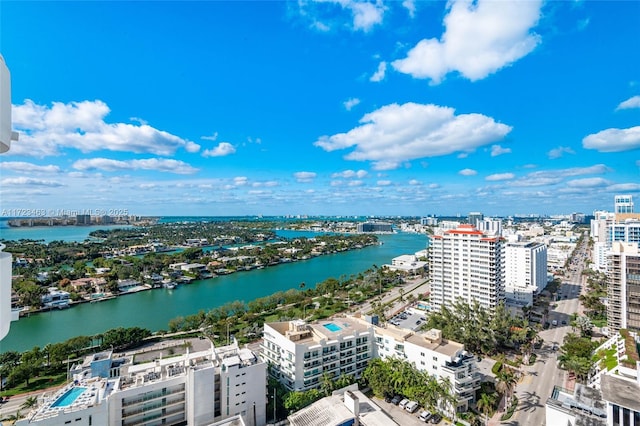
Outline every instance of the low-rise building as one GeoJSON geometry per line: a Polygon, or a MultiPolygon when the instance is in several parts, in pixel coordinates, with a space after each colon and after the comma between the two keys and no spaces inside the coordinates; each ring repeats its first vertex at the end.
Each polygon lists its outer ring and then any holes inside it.
{"type": "Polygon", "coordinates": [[[601,388],[602,396],[606,404],[607,426],[640,426],[640,382],[626,379],[612,375],[604,375],[601,380],[601,388]]]}

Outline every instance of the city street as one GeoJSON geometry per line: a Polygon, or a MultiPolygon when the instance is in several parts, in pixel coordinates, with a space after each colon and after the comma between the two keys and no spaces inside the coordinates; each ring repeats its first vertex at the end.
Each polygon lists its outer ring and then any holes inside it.
{"type": "Polygon", "coordinates": [[[502,424],[519,425],[545,425],[545,403],[550,396],[554,386],[570,387],[567,378],[567,373],[558,367],[557,358],[560,354],[559,350],[554,350],[554,346],[559,349],[563,343],[565,335],[571,331],[570,316],[579,310],[579,304],[578,297],[583,289],[583,281],[582,272],[584,267],[583,254],[587,247],[577,249],[575,259],[576,264],[571,266],[568,278],[562,284],[558,292],[557,308],[550,310],[548,322],[556,320],[558,324],[540,332],[539,336],[545,340],[542,348],[533,351],[537,356],[534,366],[525,366],[521,368],[525,374],[517,385],[516,394],[519,400],[519,406],[510,421],[502,424]]]}

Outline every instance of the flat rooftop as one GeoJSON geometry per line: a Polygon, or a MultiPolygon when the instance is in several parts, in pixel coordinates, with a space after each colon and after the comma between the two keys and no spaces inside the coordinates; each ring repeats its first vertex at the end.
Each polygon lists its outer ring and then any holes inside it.
{"type": "Polygon", "coordinates": [[[601,390],[604,401],[605,400],[623,407],[631,409],[635,411],[640,411],[640,386],[635,382],[609,375],[603,375],[601,379],[601,390]]]}
{"type": "Polygon", "coordinates": [[[358,319],[349,317],[335,317],[334,319],[315,321],[311,323],[307,323],[301,320],[267,323],[267,325],[285,337],[290,330],[290,323],[292,322],[299,326],[306,327],[307,333],[299,334],[300,338],[296,340],[290,339],[297,344],[304,344],[312,347],[314,343],[319,343],[321,340],[332,341],[362,333],[372,330],[372,325],[358,319]]]}

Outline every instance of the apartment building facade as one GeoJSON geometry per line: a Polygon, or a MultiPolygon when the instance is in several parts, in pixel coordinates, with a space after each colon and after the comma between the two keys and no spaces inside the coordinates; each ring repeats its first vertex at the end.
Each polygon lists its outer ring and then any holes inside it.
{"type": "Polygon", "coordinates": [[[621,329],[629,329],[635,331],[640,331],[640,250],[636,244],[617,242],[613,245],[608,255],[607,290],[608,301],[607,312],[607,320],[610,333],[614,333],[621,329]]]}
{"type": "Polygon", "coordinates": [[[444,339],[440,330],[433,329],[423,333],[417,333],[390,325],[386,328],[380,327],[374,327],[375,336],[376,356],[384,359],[394,357],[405,360],[413,364],[416,368],[440,379],[446,379],[451,385],[451,389],[458,401],[456,412],[465,412],[475,400],[476,391],[480,389],[481,376],[474,356],[466,351],[462,344],[444,339]]]}
{"type": "Polygon", "coordinates": [[[443,306],[451,306],[457,301],[471,304],[474,300],[487,309],[494,309],[497,305],[505,300],[504,254],[505,242],[500,236],[490,236],[467,224],[461,224],[455,229],[446,230],[431,237],[429,248],[429,273],[431,285],[431,292],[430,299],[433,309],[438,310],[443,306]]]}
{"type": "Polygon", "coordinates": [[[534,296],[540,293],[547,285],[547,248],[545,244],[534,242],[515,242],[506,244],[505,253],[505,297],[507,305],[518,307],[532,306],[533,302],[534,296]]]}
{"type": "Polygon", "coordinates": [[[331,321],[321,321],[317,323],[307,323],[301,320],[269,323],[264,323],[264,336],[261,353],[262,360],[269,365],[270,374],[281,382],[288,389],[294,391],[303,391],[320,387],[322,375],[327,373],[333,377],[349,374],[359,377],[374,354],[373,335],[373,325],[355,318],[341,317],[331,321]]]}
{"type": "Polygon", "coordinates": [[[228,346],[191,353],[187,350],[183,355],[136,364],[129,358],[114,358],[110,352],[95,354],[73,369],[75,381],[53,395],[44,395],[42,405],[15,424],[20,425],[35,424],[44,426],[70,424],[77,426],[110,425],[134,426],[171,425],[207,425],[240,415],[246,425],[259,426],[266,424],[266,390],[267,378],[266,365],[251,350],[239,348],[235,343],[228,346]]]}

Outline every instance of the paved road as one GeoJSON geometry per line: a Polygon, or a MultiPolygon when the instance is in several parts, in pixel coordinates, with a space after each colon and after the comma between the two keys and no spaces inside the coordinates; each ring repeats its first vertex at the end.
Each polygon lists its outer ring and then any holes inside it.
{"type": "Polygon", "coordinates": [[[565,335],[571,331],[570,316],[579,310],[578,296],[584,288],[584,280],[582,276],[584,253],[585,248],[576,250],[576,263],[557,293],[561,295],[557,303],[557,307],[549,312],[549,322],[555,320],[559,323],[557,327],[552,327],[539,333],[544,340],[543,347],[533,352],[537,355],[536,363],[532,366],[523,367],[525,374],[517,386],[516,394],[519,400],[519,405],[518,409],[510,421],[502,424],[519,425],[545,425],[545,405],[555,385],[566,387],[567,375],[565,371],[558,368],[557,357],[560,353],[552,349],[555,344],[559,348],[563,343],[565,335]],[[561,324],[566,320],[566,325],[561,324]],[[566,300],[563,295],[567,295],[566,300]]]}

